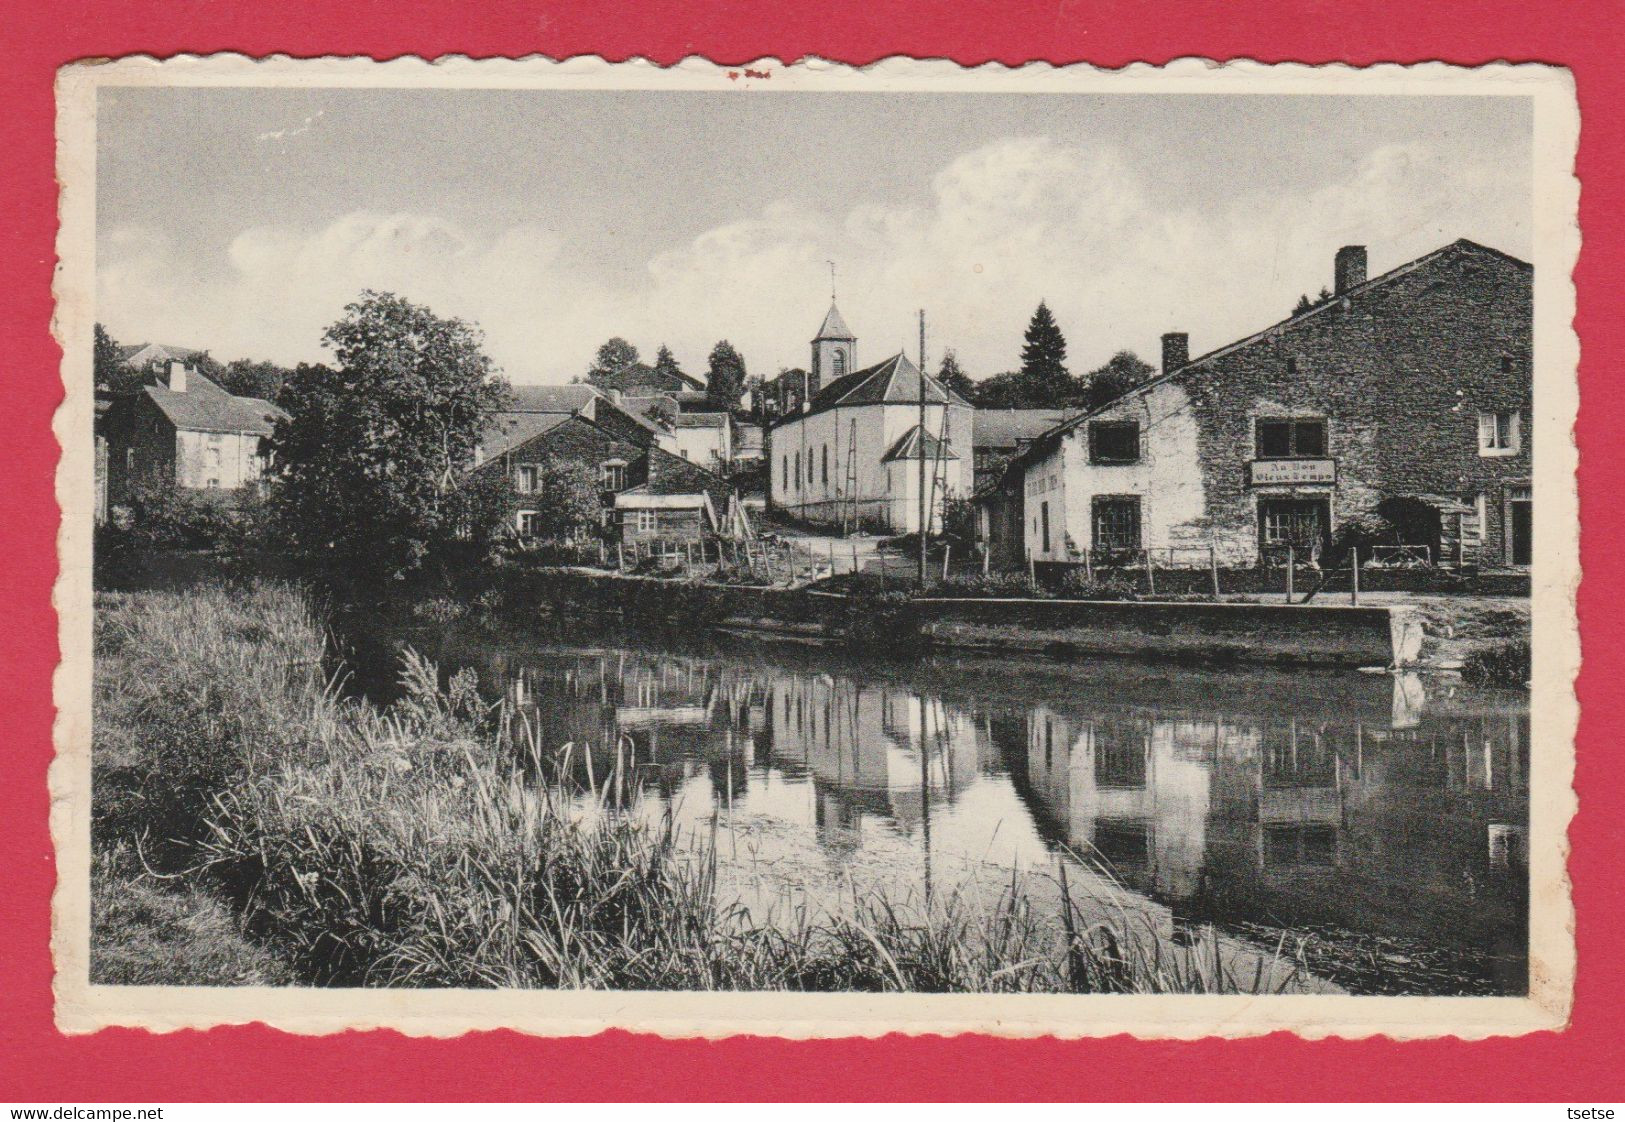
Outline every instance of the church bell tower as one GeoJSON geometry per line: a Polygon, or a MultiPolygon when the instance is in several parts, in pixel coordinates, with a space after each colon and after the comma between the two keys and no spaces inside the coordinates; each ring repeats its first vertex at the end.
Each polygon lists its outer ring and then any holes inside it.
{"type": "Polygon", "coordinates": [[[856,339],[845,323],[832,298],[831,306],[811,344],[811,384],[808,394],[816,394],[820,388],[856,369],[856,339]]]}

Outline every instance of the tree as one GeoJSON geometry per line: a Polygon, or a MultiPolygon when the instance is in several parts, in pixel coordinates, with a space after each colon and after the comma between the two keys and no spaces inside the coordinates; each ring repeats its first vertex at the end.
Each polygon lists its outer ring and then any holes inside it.
{"type": "Polygon", "coordinates": [[[730,411],[737,408],[747,375],[745,361],[736,349],[726,340],[720,340],[712,350],[708,360],[707,396],[712,407],[718,410],[730,411]]]}
{"type": "Polygon", "coordinates": [[[218,380],[222,387],[234,395],[259,398],[273,402],[291,373],[288,369],[271,362],[238,359],[230,362],[221,370],[218,380]]]}
{"type": "Polygon", "coordinates": [[[1130,351],[1125,350],[1118,352],[1104,364],[1085,376],[1083,405],[1091,409],[1105,404],[1154,376],[1157,370],[1130,351]]]}
{"type": "Polygon", "coordinates": [[[1318,297],[1313,300],[1306,294],[1301,296],[1292,313],[1294,317],[1305,313],[1333,299],[1333,292],[1323,287],[1320,291],[1318,297]]]}
{"type": "Polygon", "coordinates": [[[112,393],[119,394],[134,392],[142,384],[141,372],[124,364],[121,346],[99,322],[94,327],[93,356],[93,384],[99,388],[104,387],[112,393]]]}
{"type": "Polygon", "coordinates": [[[954,351],[948,350],[944,355],[937,376],[939,381],[951,391],[968,400],[975,401],[977,390],[975,382],[961,369],[954,351]]]}
{"type": "Polygon", "coordinates": [[[686,379],[671,350],[663,343],[659,348],[653,368],[662,379],[674,379],[681,383],[686,379]]]}
{"type": "Polygon", "coordinates": [[[1031,394],[1045,399],[1046,403],[1060,404],[1066,401],[1076,389],[1065,364],[1067,347],[1065,339],[1046,303],[1041,300],[1026,330],[1022,358],[1021,374],[1031,394]]]}
{"type": "Polygon", "coordinates": [[[985,378],[974,386],[975,394],[970,400],[980,408],[1028,408],[1040,403],[1033,401],[1030,389],[1020,371],[1007,371],[985,378]]]}
{"type": "Polygon", "coordinates": [[[638,362],[640,357],[638,349],[621,337],[612,337],[599,347],[587,374],[587,381],[591,382],[598,378],[616,373],[638,362]]]}
{"type": "Polygon", "coordinates": [[[567,542],[583,539],[599,526],[602,509],[600,479],[593,466],[578,460],[550,456],[541,466],[539,477],[539,500],[533,526],[538,537],[555,542],[567,542]]]}
{"type": "Polygon", "coordinates": [[[301,364],[286,381],[281,400],[292,416],[279,422],[270,439],[274,475],[273,516],[288,545],[308,558],[320,558],[355,579],[403,578],[461,542],[482,545],[495,528],[492,505],[478,486],[463,486],[488,416],[507,402],[507,387],[484,352],[480,330],[458,319],[445,319],[396,295],[366,290],[325,333],[322,341],[334,354],[336,366],[301,364]]]}

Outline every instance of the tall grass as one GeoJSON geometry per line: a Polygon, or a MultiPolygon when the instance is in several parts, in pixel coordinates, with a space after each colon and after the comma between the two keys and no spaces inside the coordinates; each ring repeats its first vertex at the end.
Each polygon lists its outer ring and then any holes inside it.
{"type": "Polygon", "coordinates": [[[716,845],[639,804],[635,779],[624,757],[580,791],[563,788],[576,746],[547,746],[508,712],[481,703],[472,674],[459,674],[443,689],[434,665],[408,652],[402,666],[403,699],[388,710],[342,696],[322,672],[323,631],[307,600],[292,587],[264,584],[106,599],[98,603],[96,868],[105,906],[93,928],[93,954],[106,980],[282,980],[331,985],[909,991],[1258,992],[1288,984],[1294,973],[1273,962],[1239,978],[1217,956],[1175,946],[1130,918],[1090,924],[1064,884],[1058,913],[1017,874],[990,900],[963,886],[924,902],[860,893],[834,913],[802,905],[760,917],[718,893],[716,845]],[[151,907],[118,915],[109,893],[134,891],[151,907]],[[252,970],[228,969],[233,938],[252,970]],[[205,931],[209,944],[187,953],[187,932],[205,931]]]}

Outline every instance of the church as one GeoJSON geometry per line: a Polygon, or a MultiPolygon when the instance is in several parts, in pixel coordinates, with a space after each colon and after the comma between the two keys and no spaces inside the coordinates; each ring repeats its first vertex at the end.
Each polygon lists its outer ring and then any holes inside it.
{"type": "Polygon", "coordinates": [[[893,533],[914,532],[920,528],[920,458],[925,458],[925,500],[937,528],[945,498],[970,496],[974,485],[973,406],[919,369],[902,351],[872,366],[857,368],[857,341],[833,301],[811,344],[811,361],[803,396],[768,430],[766,456],[771,506],[793,517],[837,529],[863,529],[893,533]],[[923,434],[920,423],[922,380],[926,405],[923,434]]]}

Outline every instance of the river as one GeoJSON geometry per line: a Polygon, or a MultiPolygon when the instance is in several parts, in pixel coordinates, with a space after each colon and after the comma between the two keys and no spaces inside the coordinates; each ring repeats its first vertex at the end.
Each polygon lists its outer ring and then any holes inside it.
{"type": "Polygon", "coordinates": [[[504,696],[541,744],[574,746],[571,787],[599,781],[614,769],[616,752],[633,763],[645,806],[715,839],[723,889],[765,914],[812,905],[832,910],[871,887],[921,896],[996,885],[1066,863],[1074,886],[1137,914],[1178,944],[1204,937],[1269,957],[1285,946],[1307,964],[1319,988],[1369,994],[1522,994],[1527,986],[1528,695],[1470,688],[1451,678],[1408,675],[1195,669],[1119,661],[1072,663],[937,656],[903,662],[855,659],[841,652],[758,640],[519,634],[455,625],[394,635],[439,660],[443,675],[472,666],[489,697],[504,696]]]}

